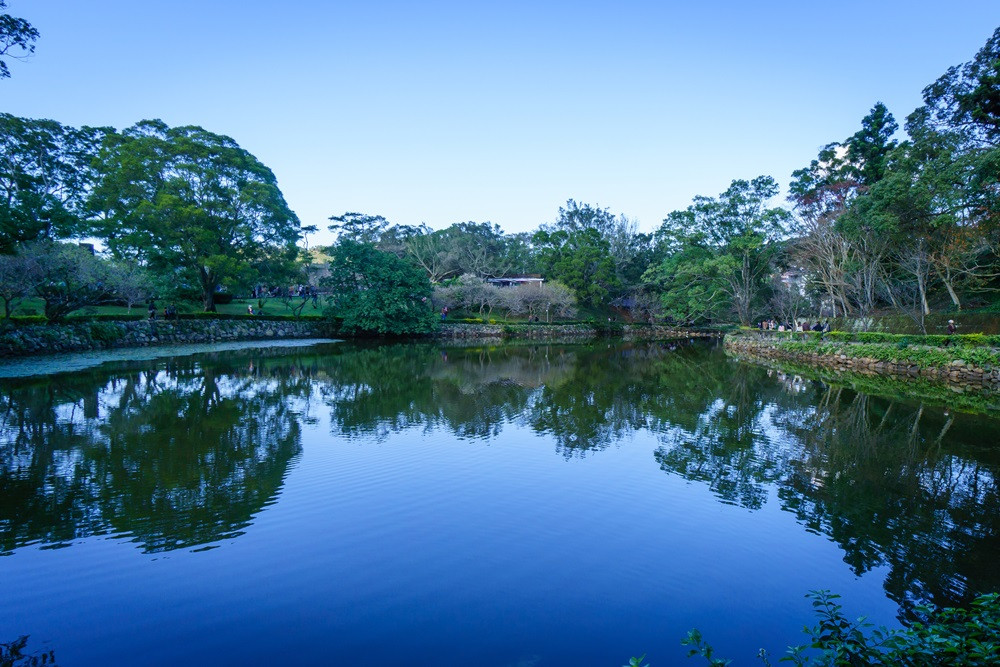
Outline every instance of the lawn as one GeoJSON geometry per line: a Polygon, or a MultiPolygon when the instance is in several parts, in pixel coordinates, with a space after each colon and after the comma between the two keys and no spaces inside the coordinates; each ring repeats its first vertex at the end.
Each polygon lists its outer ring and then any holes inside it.
{"type": "MultiPolygon", "coordinates": [[[[298,306],[300,302],[296,297],[287,304],[279,299],[268,299],[261,310],[256,299],[236,299],[227,304],[217,304],[217,310],[220,314],[235,315],[248,315],[248,305],[253,305],[255,313],[266,315],[290,315],[294,314],[289,306],[298,306]]],[[[89,307],[75,311],[69,316],[146,314],[148,307],[144,304],[138,304],[130,310],[123,306],[107,306],[89,307]]],[[[202,312],[204,307],[198,302],[156,300],[158,316],[162,316],[164,306],[172,302],[180,313],[202,312]]],[[[43,313],[43,302],[35,297],[21,302],[13,315],[38,315],[43,313]]],[[[322,313],[323,304],[321,300],[316,308],[310,301],[301,312],[301,317],[319,317],[322,313]]]]}

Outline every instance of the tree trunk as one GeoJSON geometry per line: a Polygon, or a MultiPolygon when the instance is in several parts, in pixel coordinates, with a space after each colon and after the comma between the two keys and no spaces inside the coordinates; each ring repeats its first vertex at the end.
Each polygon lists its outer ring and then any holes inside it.
{"type": "Polygon", "coordinates": [[[884,285],[887,295],[894,309],[898,310],[902,310],[897,301],[888,281],[885,281],[884,285]]]}
{"type": "Polygon", "coordinates": [[[217,284],[212,274],[203,267],[199,267],[199,271],[201,279],[203,291],[203,303],[205,312],[217,312],[214,299],[214,294],[217,288],[217,284]]]}
{"type": "Polygon", "coordinates": [[[203,303],[205,312],[217,312],[214,300],[214,289],[210,291],[205,291],[203,295],[203,303]]]}
{"type": "Polygon", "coordinates": [[[950,281],[944,281],[944,283],[951,299],[957,310],[961,311],[961,303],[957,294],[953,288],[950,281]]]}
{"type": "Polygon", "coordinates": [[[951,299],[957,310],[961,311],[961,303],[957,294],[953,287],[950,277],[950,271],[941,271],[940,269],[936,269],[939,277],[946,288],[951,299]]]}
{"type": "Polygon", "coordinates": [[[918,286],[921,302],[921,306],[923,315],[926,315],[930,313],[929,305],[927,301],[926,286],[926,282],[923,278],[918,276],[918,286]]]}

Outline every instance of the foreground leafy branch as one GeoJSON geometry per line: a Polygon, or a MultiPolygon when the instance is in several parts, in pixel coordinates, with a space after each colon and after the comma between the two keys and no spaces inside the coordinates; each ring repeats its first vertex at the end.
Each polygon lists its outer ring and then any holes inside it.
{"type": "Polygon", "coordinates": [[[39,667],[43,665],[56,666],[54,651],[49,650],[31,653],[25,652],[29,637],[25,635],[9,642],[0,642],[0,667],[39,667]]]}
{"type": "MultiPolygon", "coordinates": [[[[853,620],[847,619],[839,602],[840,596],[824,590],[807,593],[819,621],[818,625],[803,629],[810,639],[807,643],[790,647],[780,661],[800,666],[829,667],[871,665],[927,667],[995,665],[1000,654],[1000,593],[978,596],[967,609],[951,607],[935,610],[925,606],[916,609],[924,619],[903,630],[891,630],[881,626],[876,628],[863,617],[853,620]]],[[[705,642],[700,632],[695,628],[681,644],[692,647],[687,656],[703,656],[710,667],[723,667],[732,661],[716,657],[713,648],[705,642]]],[[[770,665],[766,652],[762,650],[757,654],[765,665],[770,665]]]]}

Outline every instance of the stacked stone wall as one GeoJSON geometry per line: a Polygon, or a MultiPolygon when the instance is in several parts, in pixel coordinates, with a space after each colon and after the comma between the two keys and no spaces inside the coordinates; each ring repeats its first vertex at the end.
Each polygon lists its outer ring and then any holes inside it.
{"type": "Polygon", "coordinates": [[[901,378],[922,378],[947,384],[956,388],[968,387],[974,389],[986,387],[994,388],[1000,385],[1000,367],[981,367],[958,358],[950,359],[940,364],[923,366],[909,362],[898,362],[881,360],[854,354],[852,348],[861,347],[846,343],[838,345],[835,353],[812,352],[783,348],[779,339],[757,338],[730,335],[725,338],[724,344],[727,351],[734,354],[758,358],[790,361],[842,371],[848,371],[868,375],[877,375],[901,378]]]}

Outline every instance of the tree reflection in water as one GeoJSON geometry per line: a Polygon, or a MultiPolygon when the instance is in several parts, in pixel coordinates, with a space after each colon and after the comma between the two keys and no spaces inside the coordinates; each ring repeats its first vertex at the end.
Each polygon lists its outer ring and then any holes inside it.
{"type": "Polygon", "coordinates": [[[57,548],[91,535],[124,534],[150,552],[195,546],[239,535],[254,514],[276,495],[291,459],[300,451],[300,425],[296,409],[286,398],[300,380],[291,376],[263,383],[245,366],[236,366],[220,358],[196,360],[188,357],[155,363],[155,369],[97,370],[48,379],[7,382],[0,393],[0,514],[0,548],[4,553],[34,542],[57,548]]]}
{"type": "Polygon", "coordinates": [[[432,344],[354,345],[248,350],[111,367],[41,379],[0,383],[0,549],[7,553],[28,544],[61,546],[90,535],[125,535],[149,552],[206,545],[239,534],[278,493],[291,461],[301,449],[301,429],[328,413],[334,436],[380,440],[400,431],[444,429],[465,440],[489,440],[513,424],[551,438],[558,455],[570,458],[592,455],[640,431],[655,434],[660,443],[652,455],[662,470],[708,486],[720,501],[754,510],[776,501],[806,527],[835,541],[856,574],[887,566],[886,591],[909,614],[915,603],[959,604],[1000,585],[992,560],[1000,550],[1000,507],[996,479],[1000,430],[992,418],[945,414],[943,408],[877,397],[727,359],[717,347],[676,343],[590,345],[479,345],[443,348],[432,344]]]}
{"type": "Polygon", "coordinates": [[[989,563],[990,555],[1000,552],[1000,507],[996,477],[1000,459],[994,445],[998,435],[996,421],[948,413],[944,408],[885,399],[749,365],[733,367],[735,375],[722,403],[705,412],[697,430],[669,434],[654,455],[664,470],[709,484],[720,499],[750,508],[762,507],[773,487],[779,502],[810,530],[830,537],[843,549],[845,562],[859,575],[881,565],[890,568],[885,584],[888,595],[900,605],[902,616],[913,617],[916,604],[956,605],[969,602],[976,594],[1000,589],[1000,575],[989,563]],[[738,435],[747,431],[757,434],[749,440],[738,435]]]}

